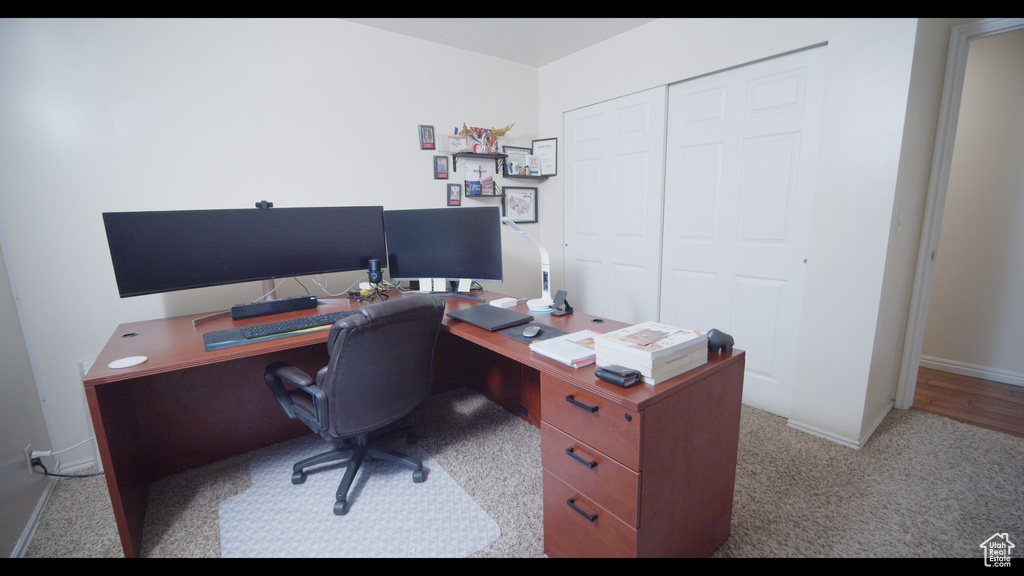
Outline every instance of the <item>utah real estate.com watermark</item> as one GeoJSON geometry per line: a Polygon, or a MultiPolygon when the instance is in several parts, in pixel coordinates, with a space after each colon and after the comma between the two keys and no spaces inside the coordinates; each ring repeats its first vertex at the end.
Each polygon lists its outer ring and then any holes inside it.
{"type": "Polygon", "coordinates": [[[1009,539],[1007,532],[995,534],[979,545],[983,549],[985,566],[992,567],[1010,567],[1011,553],[1015,546],[1009,539]]]}

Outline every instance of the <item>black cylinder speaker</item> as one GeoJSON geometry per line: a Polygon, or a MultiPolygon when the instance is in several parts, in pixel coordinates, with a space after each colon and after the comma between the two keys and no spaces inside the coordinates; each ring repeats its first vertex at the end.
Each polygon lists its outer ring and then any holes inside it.
{"type": "Polygon", "coordinates": [[[368,272],[369,282],[373,284],[379,284],[382,280],[382,274],[379,263],[378,259],[370,259],[368,272]]]}

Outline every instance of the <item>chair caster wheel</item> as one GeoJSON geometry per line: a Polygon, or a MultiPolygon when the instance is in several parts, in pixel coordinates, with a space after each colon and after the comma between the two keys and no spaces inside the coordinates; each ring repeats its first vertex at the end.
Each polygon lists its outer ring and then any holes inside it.
{"type": "Polygon", "coordinates": [[[346,500],[339,500],[341,501],[336,501],[333,507],[333,511],[335,515],[345,515],[347,511],[346,504],[346,500]]]}
{"type": "Polygon", "coordinates": [[[414,483],[421,483],[425,480],[424,473],[424,469],[413,470],[413,479],[414,483]]]}
{"type": "Polygon", "coordinates": [[[292,484],[300,484],[304,482],[307,476],[301,471],[294,471],[291,480],[292,484]]]}

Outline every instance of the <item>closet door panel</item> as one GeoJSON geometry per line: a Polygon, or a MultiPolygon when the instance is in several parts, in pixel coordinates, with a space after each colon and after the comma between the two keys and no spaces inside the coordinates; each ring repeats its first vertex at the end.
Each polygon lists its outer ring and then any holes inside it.
{"type": "Polygon", "coordinates": [[[825,49],[820,47],[727,70],[669,86],[668,109],[661,321],[700,330],[716,328],[733,335],[739,347],[747,351],[744,403],[788,417],[794,377],[817,157],[817,144],[824,88],[825,49]]]}
{"type": "Polygon", "coordinates": [[[566,113],[564,120],[565,138],[565,245],[566,289],[573,306],[588,313],[633,323],[659,318],[660,310],[662,209],[664,174],[665,86],[566,113]]]}

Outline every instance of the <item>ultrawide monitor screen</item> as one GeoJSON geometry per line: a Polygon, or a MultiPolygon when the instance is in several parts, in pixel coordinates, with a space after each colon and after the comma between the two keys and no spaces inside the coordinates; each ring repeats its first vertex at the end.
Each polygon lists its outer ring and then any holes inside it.
{"type": "Polygon", "coordinates": [[[103,213],[103,218],[119,294],[124,297],[241,282],[365,269],[371,259],[378,259],[382,267],[386,265],[383,206],[325,207],[103,213]]]}
{"type": "Polygon", "coordinates": [[[412,210],[384,210],[384,219],[387,239],[389,273],[392,280],[416,280],[424,278],[468,279],[500,282],[503,278],[502,263],[500,207],[462,207],[412,210]]]}

